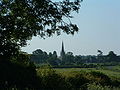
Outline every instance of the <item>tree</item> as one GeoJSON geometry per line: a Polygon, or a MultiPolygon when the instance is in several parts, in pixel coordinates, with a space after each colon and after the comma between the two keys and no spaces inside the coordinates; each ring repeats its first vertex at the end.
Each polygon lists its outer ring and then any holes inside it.
{"type": "Polygon", "coordinates": [[[118,60],[116,59],[118,59],[116,54],[112,51],[110,51],[107,56],[109,61],[111,62],[112,61],[113,62],[118,60]]]}
{"type": "Polygon", "coordinates": [[[57,52],[55,51],[53,51],[53,55],[50,51],[49,55],[49,59],[48,57],[47,62],[48,63],[53,66],[55,66],[60,65],[61,61],[57,56],[57,52]]]}
{"type": "Polygon", "coordinates": [[[39,64],[41,63],[45,63],[49,56],[48,55],[48,54],[40,49],[38,49],[32,52],[33,54],[31,56],[31,61],[32,61],[39,64]]]}
{"type": "Polygon", "coordinates": [[[55,57],[50,57],[47,59],[47,63],[48,63],[53,66],[61,65],[59,64],[61,63],[60,59],[59,59],[55,57]]]}
{"type": "Polygon", "coordinates": [[[103,52],[101,50],[97,50],[98,54],[98,56],[103,56],[103,52]]]}
{"type": "Polygon", "coordinates": [[[108,56],[112,57],[116,57],[117,55],[112,51],[110,51],[108,55],[108,56]]]}
{"type": "Polygon", "coordinates": [[[77,13],[80,7],[80,2],[83,0],[76,0],[72,2],[69,0],[65,0],[57,2],[54,2],[50,0],[0,0],[0,57],[4,59],[8,59],[12,56],[14,56],[19,53],[20,48],[26,45],[27,45],[27,40],[29,40],[34,36],[38,36],[38,35],[42,38],[49,37],[53,35],[54,34],[60,35],[62,31],[68,34],[73,34],[78,31],[78,29],[77,25],[70,22],[65,22],[65,19],[63,18],[67,18],[69,21],[71,17],[72,19],[71,12],[76,11],[77,13]]]}
{"type": "Polygon", "coordinates": [[[101,50],[97,50],[98,54],[97,55],[97,60],[98,58],[97,62],[103,62],[104,60],[103,56],[103,52],[101,50]]]}
{"type": "Polygon", "coordinates": [[[35,55],[39,55],[43,54],[43,51],[40,49],[38,49],[32,52],[34,56],[35,55]]]}
{"type": "Polygon", "coordinates": [[[52,57],[58,58],[57,57],[57,53],[58,52],[54,51],[52,57]]]}
{"type": "Polygon", "coordinates": [[[74,62],[74,56],[72,52],[67,52],[67,54],[65,56],[65,64],[73,64],[74,62]]]}
{"type": "Polygon", "coordinates": [[[83,63],[81,56],[82,55],[76,55],[74,58],[75,63],[78,65],[83,63]]]}
{"type": "Polygon", "coordinates": [[[49,57],[52,57],[52,53],[50,51],[49,53],[49,57]]]}

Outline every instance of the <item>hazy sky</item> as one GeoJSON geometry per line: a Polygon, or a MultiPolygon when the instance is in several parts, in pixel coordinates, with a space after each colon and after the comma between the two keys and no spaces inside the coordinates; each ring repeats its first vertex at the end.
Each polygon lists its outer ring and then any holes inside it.
{"type": "Polygon", "coordinates": [[[67,35],[63,33],[61,36],[55,36],[55,35],[52,37],[44,39],[40,39],[39,37],[35,37],[30,41],[28,41],[28,44],[31,44],[26,47],[22,48],[22,50],[27,52],[30,53],[38,48],[44,50],[42,51],[50,52],[57,51],[58,55],[60,54],[62,41],[64,42],[66,52],[72,51],[75,55],[95,55],[97,54],[97,50],[99,49],[103,51],[103,54],[107,54],[108,52],[112,50],[113,51],[117,54],[120,54],[120,0],[84,0],[81,4],[81,8],[79,13],[78,14],[74,14],[73,13],[74,17],[72,20],[72,22],[76,23],[80,29],[78,34],[77,32],[74,36],[71,35],[67,35]]]}

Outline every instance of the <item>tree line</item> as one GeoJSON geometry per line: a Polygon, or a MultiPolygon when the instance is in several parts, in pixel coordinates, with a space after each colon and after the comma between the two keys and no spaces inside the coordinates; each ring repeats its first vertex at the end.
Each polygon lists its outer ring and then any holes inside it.
{"type": "Polygon", "coordinates": [[[87,56],[79,55],[75,55],[71,52],[67,52],[65,55],[63,61],[60,56],[58,56],[56,51],[52,52],[54,53],[50,52],[49,55],[47,52],[40,50],[42,49],[38,49],[34,51],[33,52],[30,56],[31,61],[35,62],[37,64],[49,64],[53,66],[68,65],[68,66],[71,65],[79,65],[83,64],[96,63],[109,63],[113,64],[119,62],[120,62],[120,56],[114,53],[114,51],[110,51],[107,55],[103,55],[103,52],[99,50],[98,49],[98,54],[96,55],[85,55],[87,56]]]}

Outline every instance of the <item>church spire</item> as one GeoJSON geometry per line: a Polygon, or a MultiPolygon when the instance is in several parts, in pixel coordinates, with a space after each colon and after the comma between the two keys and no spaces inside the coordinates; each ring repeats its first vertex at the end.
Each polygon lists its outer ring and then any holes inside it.
{"type": "Polygon", "coordinates": [[[64,44],[62,40],[62,52],[64,52],[64,44]]]}
{"type": "Polygon", "coordinates": [[[61,53],[60,57],[61,55],[61,60],[63,60],[65,56],[64,45],[63,40],[62,43],[62,49],[60,55],[61,53]]]}

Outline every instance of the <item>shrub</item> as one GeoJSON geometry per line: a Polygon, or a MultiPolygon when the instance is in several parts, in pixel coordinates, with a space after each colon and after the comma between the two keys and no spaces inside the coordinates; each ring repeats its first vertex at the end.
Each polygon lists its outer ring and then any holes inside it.
{"type": "Polygon", "coordinates": [[[110,85],[111,83],[111,79],[106,75],[100,72],[94,71],[90,71],[92,72],[89,72],[87,76],[85,77],[89,79],[91,83],[94,83],[104,85],[110,85]]]}
{"type": "Polygon", "coordinates": [[[96,85],[95,83],[93,84],[88,84],[87,87],[88,87],[87,90],[120,90],[120,88],[118,87],[114,87],[106,86],[96,85]]]}
{"type": "Polygon", "coordinates": [[[38,73],[38,75],[41,79],[42,77],[41,85],[43,86],[40,88],[43,88],[43,90],[62,90],[62,89],[66,90],[70,90],[70,85],[66,82],[64,77],[61,75],[56,73],[55,70],[53,70],[50,66],[47,66],[43,67],[37,71],[38,73]]]}
{"type": "Polygon", "coordinates": [[[85,75],[81,73],[77,73],[75,74],[70,76],[66,78],[66,80],[69,84],[70,82],[71,87],[73,90],[82,89],[86,89],[86,86],[88,82],[89,84],[89,80],[85,77],[85,75]]]}
{"type": "Polygon", "coordinates": [[[26,66],[20,65],[22,64],[13,63],[9,61],[5,61],[7,62],[1,62],[0,65],[0,90],[3,89],[1,90],[5,90],[7,88],[11,88],[15,87],[19,89],[30,88],[36,88],[36,85],[37,81],[36,83],[37,78],[36,76],[36,72],[35,67],[34,69],[32,65],[26,66]]]}

